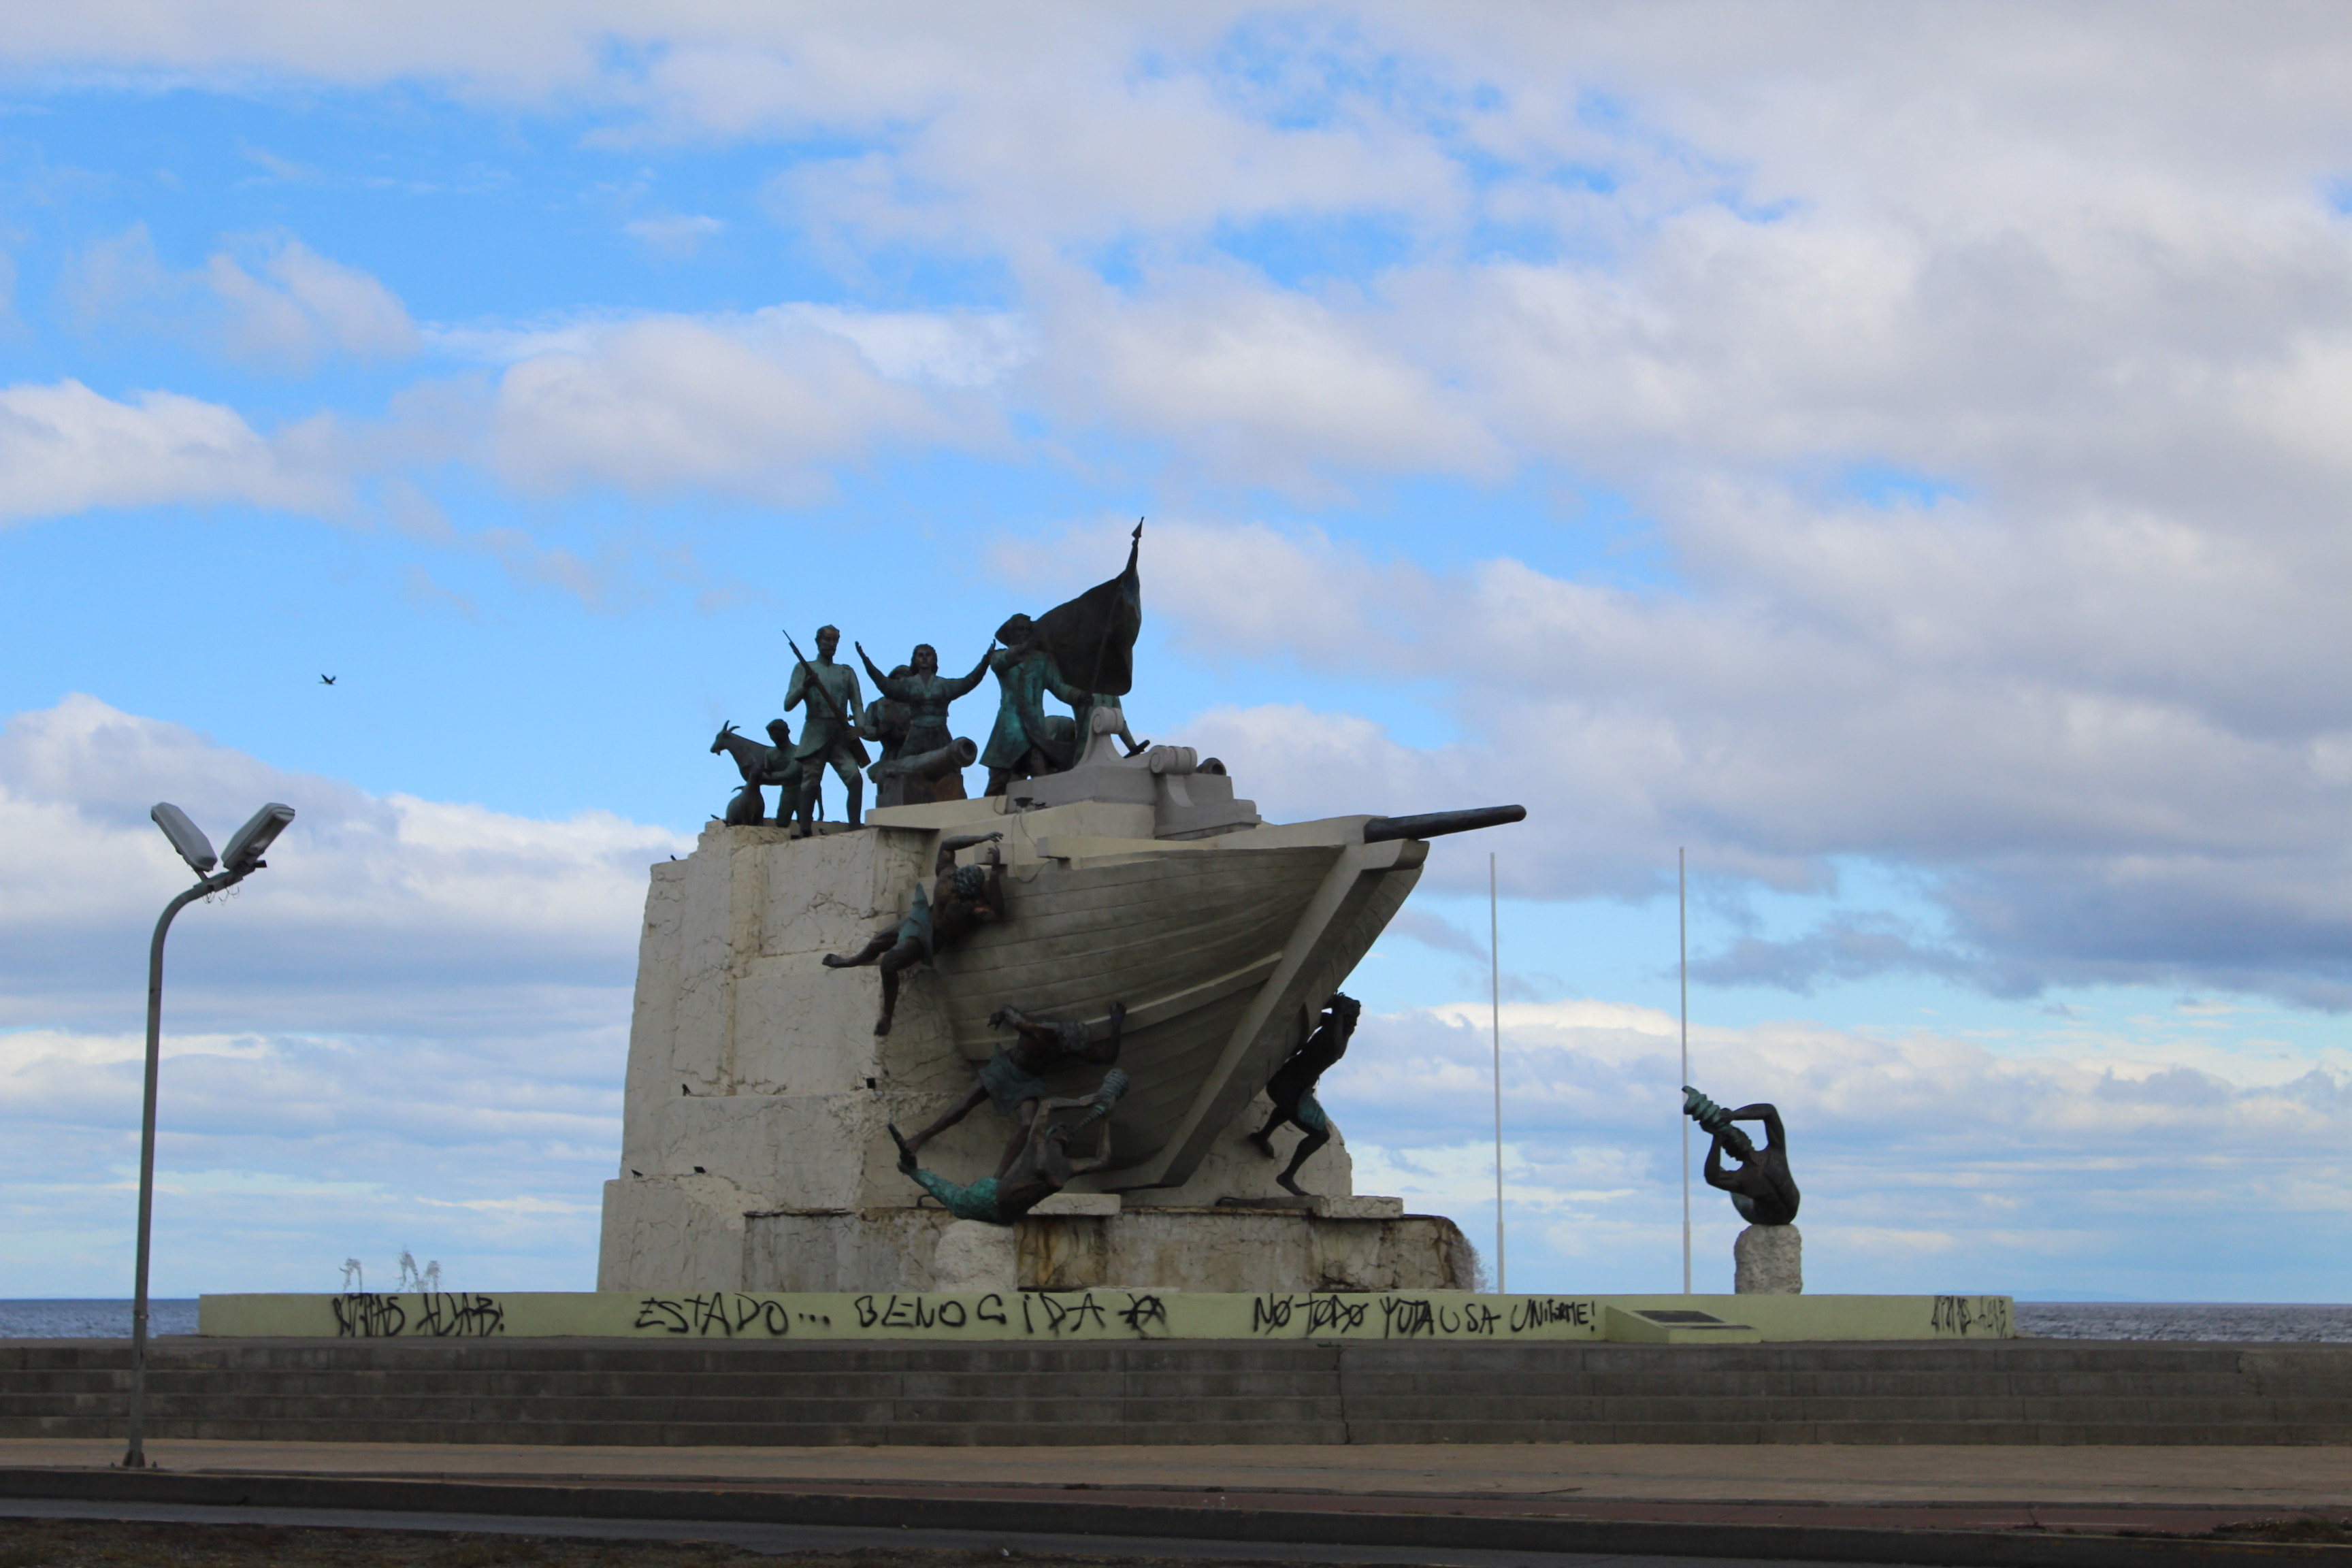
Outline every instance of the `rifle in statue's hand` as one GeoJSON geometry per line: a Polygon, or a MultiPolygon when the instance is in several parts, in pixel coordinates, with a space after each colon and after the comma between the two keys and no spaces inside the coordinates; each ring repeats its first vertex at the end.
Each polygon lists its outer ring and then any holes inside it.
{"type": "Polygon", "coordinates": [[[822,679],[814,674],[811,662],[802,651],[786,628],[783,634],[800,666],[812,670],[809,685],[803,694],[805,700],[809,689],[822,694],[835,721],[846,726],[851,722],[841,711],[829,690],[825,689],[822,679]]]}

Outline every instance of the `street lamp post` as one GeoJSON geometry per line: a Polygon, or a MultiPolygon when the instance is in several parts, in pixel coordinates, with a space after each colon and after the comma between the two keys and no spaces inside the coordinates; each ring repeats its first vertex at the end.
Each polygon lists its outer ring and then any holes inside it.
{"type": "Polygon", "coordinates": [[[166,904],[151,940],[147,1005],[143,1110],[137,1229],[128,1448],[121,1468],[146,1468],[143,1443],[145,1346],[147,1340],[153,1175],[159,1073],[163,957],[167,931],[175,915],[191,901],[234,886],[268,863],[260,858],[296,815],[292,807],[274,802],[262,807],[231,838],[225,856],[216,857],[206,837],[177,805],[158,802],[150,816],[200,879],[166,904]]]}

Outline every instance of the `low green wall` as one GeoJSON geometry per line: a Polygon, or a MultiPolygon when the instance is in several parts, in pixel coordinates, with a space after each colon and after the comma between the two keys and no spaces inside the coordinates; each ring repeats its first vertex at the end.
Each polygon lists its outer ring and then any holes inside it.
{"type": "Polygon", "coordinates": [[[956,1342],[1314,1339],[1522,1342],[1634,1339],[1654,1342],[1794,1342],[2011,1338],[2011,1299],[2002,1296],[1501,1296],[1453,1292],[1340,1294],[1216,1294],[1097,1289],[1085,1291],[969,1294],[498,1293],[204,1295],[200,1300],[199,1334],[222,1337],[442,1338],[598,1336],[663,1338],[956,1342]],[[1720,1328],[1650,1315],[1705,1313],[1720,1328]]]}

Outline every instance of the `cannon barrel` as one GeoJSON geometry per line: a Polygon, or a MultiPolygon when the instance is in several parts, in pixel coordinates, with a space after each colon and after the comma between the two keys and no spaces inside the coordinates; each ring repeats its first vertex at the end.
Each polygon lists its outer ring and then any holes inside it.
{"type": "Polygon", "coordinates": [[[1443,835],[1474,830],[1524,820],[1528,813],[1522,805],[1507,805],[1395,817],[1375,817],[1364,824],[1363,842],[1371,843],[1401,839],[1426,839],[1443,835]]]}
{"type": "Polygon", "coordinates": [[[958,737],[945,746],[912,756],[903,756],[886,765],[885,773],[917,777],[934,783],[950,772],[972,765],[978,755],[978,746],[971,739],[958,737]]]}

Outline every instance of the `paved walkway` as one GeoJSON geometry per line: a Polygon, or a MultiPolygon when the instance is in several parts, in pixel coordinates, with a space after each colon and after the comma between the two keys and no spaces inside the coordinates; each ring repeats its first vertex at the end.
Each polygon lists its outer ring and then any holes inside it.
{"type": "MultiPolygon", "coordinates": [[[[160,1441],[149,1444],[150,1460],[170,1471],[510,1483],[593,1480],[618,1489],[695,1489],[1297,1511],[1975,1530],[2128,1528],[2194,1533],[2231,1521],[2295,1511],[2352,1510],[2352,1453],[2326,1447],[1937,1447],[1597,1445],[1255,1447],[652,1448],[160,1441]]],[[[0,1439],[0,1468],[103,1468],[120,1458],[120,1441],[0,1439]]]]}

